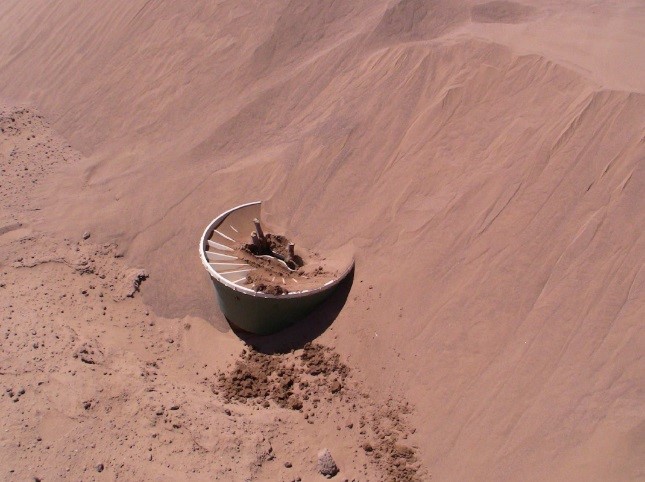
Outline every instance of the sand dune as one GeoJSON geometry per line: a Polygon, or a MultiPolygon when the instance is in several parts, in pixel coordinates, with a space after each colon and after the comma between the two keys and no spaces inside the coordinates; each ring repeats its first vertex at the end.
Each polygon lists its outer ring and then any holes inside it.
{"type": "MultiPolygon", "coordinates": [[[[85,230],[97,244],[116,243],[128,267],[143,267],[149,275],[136,306],[164,319],[197,320],[206,347],[194,348],[221,370],[241,343],[217,310],[209,281],[195,252],[200,233],[211,218],[235,204],[263,198],[268,222],[309,246],[328,250],[351,242],[355,250],[357,272],[346,304],[318,342],[336,349],[375,401],[395,398],[414,406],[408,421],[417,430],[409,436],[427,473],[437,480],[629,480],[643,476],[643,337],[645,310],[645,166],[645,56],[642,51],[645,11],[641,2],[382,1],[252,2],[14,2],[0,4],[0,95],[9,114],[24,104],[50,122],[58,162],[42,163],[42,153],[22,138],[20,146],[3,130],[2,168],[16,145],[45,167],[34,184],[12,168],[3,172],[0,239],[9,271],[22,235],[78,240],[85,230]]],[[[176,478],[201,465],[197,455],[186,465],[129,474],[176,478]]],[[[294,421],[310,443],[325,443],[307,423],[294,421]]],[[[283,473],[266,468],[248,474],[281,479],[283,473]]],[[[188,344],[172,359],[192,360],[188,344]]],[[[361,481],[381,472],[359,473],[362,461],[355,468],[361,481]]],[[[0,290],[3,305],[18,304],[0,290]]]]}

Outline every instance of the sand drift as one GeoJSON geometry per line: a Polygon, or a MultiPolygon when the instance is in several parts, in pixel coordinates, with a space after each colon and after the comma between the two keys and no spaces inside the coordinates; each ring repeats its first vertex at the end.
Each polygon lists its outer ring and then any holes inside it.
{"type": "Polygon", "coordinates": [[[246,331],[259,334],[269,334],[280,330],[300,319],[329,296],[337,285],[350,273],[354,266],[353,257],[344,250],[339,250],[325,257],[295,245],[283,236],[264,232],[260,224],[261,202],[251,202],[233,208],[219,215],[206,228],[200,240],[200,257],[213,282],[220,307],[229,322],[246,331]]]}

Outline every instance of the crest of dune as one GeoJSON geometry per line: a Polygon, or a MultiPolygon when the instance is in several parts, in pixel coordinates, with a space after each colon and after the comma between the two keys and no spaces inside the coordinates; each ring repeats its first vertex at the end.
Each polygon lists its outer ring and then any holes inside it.
{"type": "Polygon", "coordinates": [[[347,302],[335,321],[337,350],[355,364],[370,387],[382,387],[411,401],[420,457],[436,480],[626,480],[643,475],[644,407],[643,321],[645,317],[645,58],[643,51],[645,12],[641,1],[543,2],[416,0],[376,1],[157,1],[62,2],[6,0],[0,4],[0,97],[36,106],[85,158],[57,173],[55,182],[38,187],[44,231],[66,235],[90,229],[96,239],[119,242],[126,258],[150,273],[142,296],[158,314],[206,318],[215,328],[226,329],[195,249],[203,227],[220,212],[244,202],[263,199],[267,220],[312,247],[328,250],[352,243],[356,260],[356,279],[347,302]]]}

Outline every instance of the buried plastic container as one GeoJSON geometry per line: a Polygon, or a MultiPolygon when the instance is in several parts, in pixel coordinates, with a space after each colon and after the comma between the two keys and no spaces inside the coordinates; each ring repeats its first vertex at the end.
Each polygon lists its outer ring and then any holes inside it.
{"type": "Polygon", "coordinates": [[[248,332],[259,334],[269,334],[280,330],[302,318],[332,293],[334,289],[351,271],[355,262],[347,249],[340,249],[323,257],[295,246],[282,236],[263,232],[260,222],[261,216],[261,202],[251,202],[233,208],[221,214],[208,225],[200,240],[200,257],[212,280],[221,310],[230,323],[248,332]]]}

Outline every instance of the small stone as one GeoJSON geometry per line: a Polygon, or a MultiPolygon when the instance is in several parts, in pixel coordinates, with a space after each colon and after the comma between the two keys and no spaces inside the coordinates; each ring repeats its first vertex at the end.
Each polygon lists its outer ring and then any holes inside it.
{"type": "Polygon", "coordinates": [[[99,473],[103,471],[104,469],[104,464],[101,463],[96,466],[97,473],[98,471],[99,473]]]}
{"type": "Polygon", "coordinates": [[[89,231],[85,231],[82,236],[83,239],[86,240],[91,236],[91,235],[89,231]]]}
{"type": "Polygon", "coordinates": [[[178,410],[180,408],[179,405],[174,405],[170,407],[170,410],[178,410]]]}
{"type": "Polygon", "coordinates": [[[288,461],[284,463],[284,465],[286,468],[290,468],[292,467],[292,463],[288,461]]]}
{"type": "Polygon", "coordinates": [[[328,449],[325,448],[318,452],[318,462],[317,466],[319,473],[328,478],[335,476],[339,471],[339,470],[328,449]]]}

